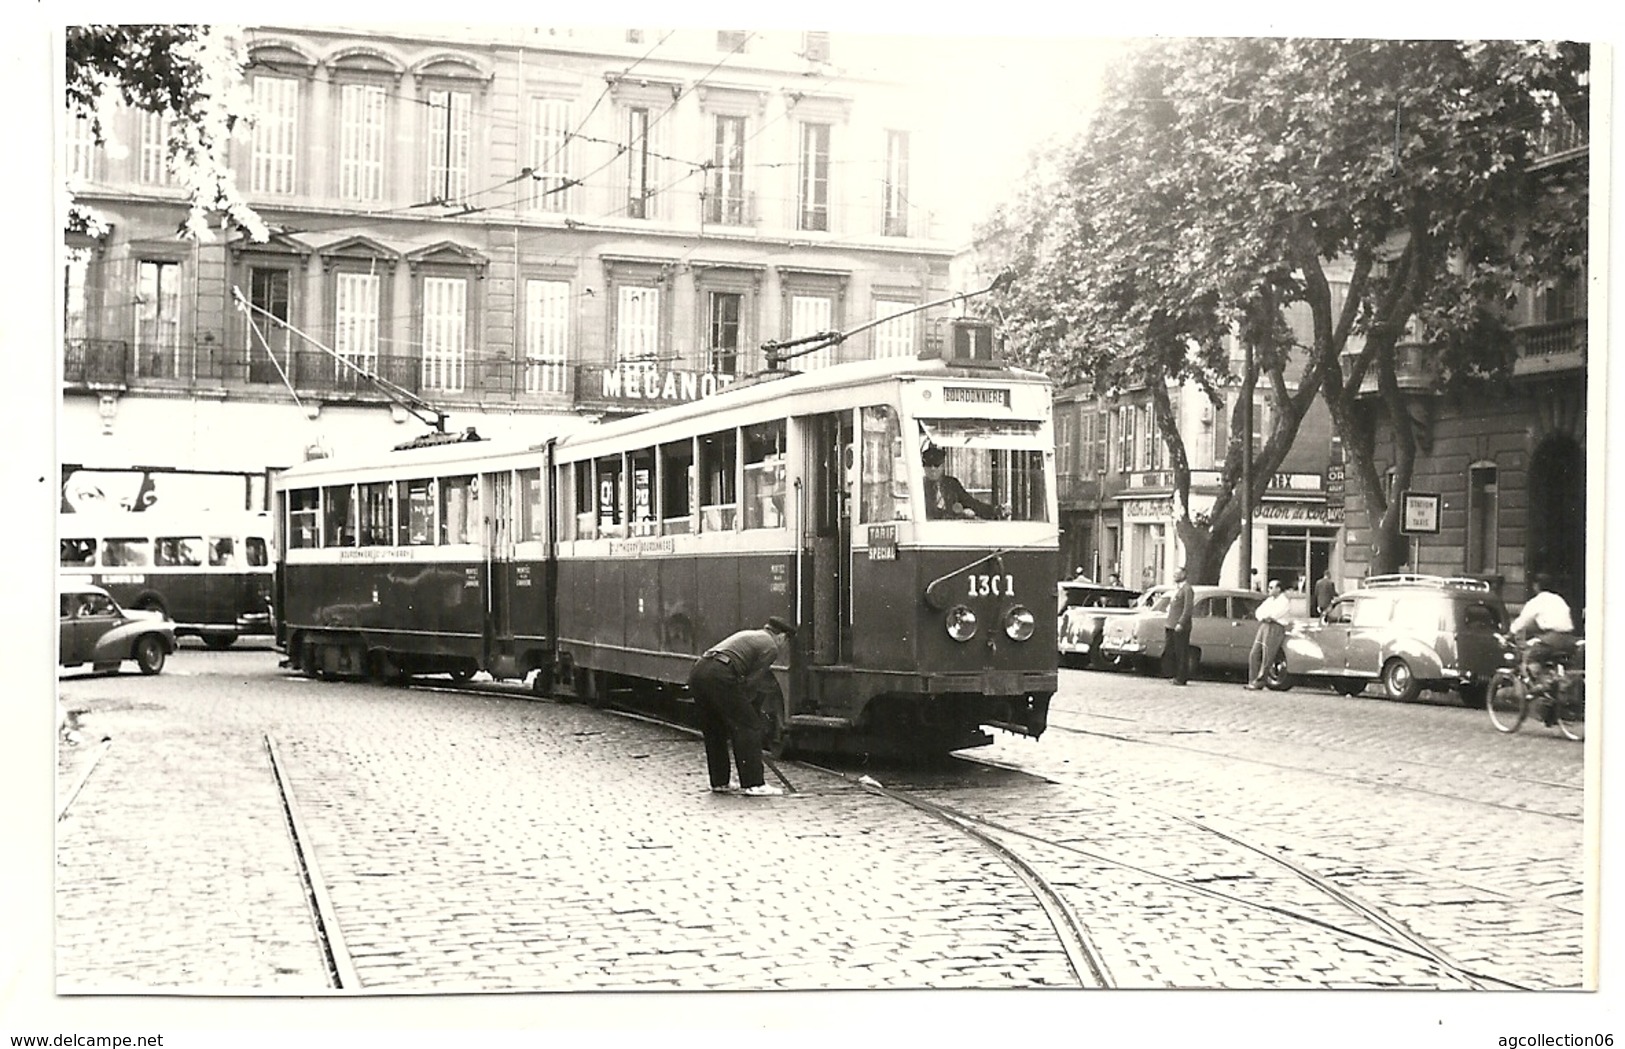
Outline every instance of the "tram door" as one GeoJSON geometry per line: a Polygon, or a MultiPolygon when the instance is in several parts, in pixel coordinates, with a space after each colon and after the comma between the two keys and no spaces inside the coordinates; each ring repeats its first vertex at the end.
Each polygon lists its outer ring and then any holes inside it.
{"type": "Polygon", "coordinates": [[[852,656],[850,593],[851,530],[850,513],[850,476],[854,455],[851,413],[834,413],[806,419],[805,465],[801,475],[809,480],[802,525],[802,546],[810,554],[801,597],[803,618],[813,626],[808,652],[811,663],[826,665],[850,663],[852,656]]]}
{"type": "Polygon", "coordinates": [[[513,507],[510,473],[504,471],[484,475],[482,482],[485,490],[484,507],[485,514],[484,543],[487,605],[486,609],[485,646],[488,661],[513,634],[511,588],[513,580],[511,523],[513,507]]]}

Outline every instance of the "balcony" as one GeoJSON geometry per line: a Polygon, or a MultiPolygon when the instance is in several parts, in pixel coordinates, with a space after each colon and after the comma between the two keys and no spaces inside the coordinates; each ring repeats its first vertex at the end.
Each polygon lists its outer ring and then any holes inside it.
{"type": "MultiPolygon", "coordinates": [[[[1431,394],[1437,392],[1440,379],[1440,368],[1436,357],[1425,343],[1409,342],[1395,345],[1395,377],[1401,392],[1416,394],[1431,394]]],[[[1375,367],[1368,369],[1362,380],[1358,396],[1367,397],[1378,395],[1378,374],[1375,367]]],[[[1342,364],[1346,373],[1358,358],[1358,351],[1344,354],[1342,364]]]]}
{"type": "MultiPolygon", "coordinates": [[[[138,348],[122,340],[67,339],[64,351],[64,388],[68,391],[179,391],[208,396],[242,393],[273,399],[288,397],[289,384],[298,395],[324,401],[390,403],[392,398],[372,382],[321,350],[277,351],[275,361],[263,350],[250,355],[239,347],[225,347],[209,341],[180,346],[138,348]]],[[[426,370],[421,355],[382,355],[359,362],[388,383],[431,401],[560,407],[571,405],[575,395],[575,367],[563,363],[469,356],[449,367],[445,362],[426,370]]]]}
{"type": "Polygon", "coordinates": [[[1533,375],[1583,369],[1586,364],[1587,336],[1587,318],[1579,317],[1559,321],[1521,326],[1515,332],[1517,355],[1514,364],[1514,376],[1533,375]]]}

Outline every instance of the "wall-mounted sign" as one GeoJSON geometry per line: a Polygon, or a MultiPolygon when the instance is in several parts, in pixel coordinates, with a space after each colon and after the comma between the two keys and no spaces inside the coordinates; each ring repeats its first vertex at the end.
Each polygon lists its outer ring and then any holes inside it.
{"type": "Polygon", "coordinates": [[[735,381],[734,375],[671,369],[652,364],[628,363],[608,367],[584,365],[577,368],[576,401],[579,406],[598,406],[619,409],[645,409],[695,401],[722,391],[735,381]]]}
{"type": "Polygon", "coordinates": [[[1402,519],[1401,532],[1408,535],[1425,534],[1438,534],[1440,530],[1440,519],[1441,497],[1438,493],[1420,493],[1407,491],[1402,494],[1402,519]]]}

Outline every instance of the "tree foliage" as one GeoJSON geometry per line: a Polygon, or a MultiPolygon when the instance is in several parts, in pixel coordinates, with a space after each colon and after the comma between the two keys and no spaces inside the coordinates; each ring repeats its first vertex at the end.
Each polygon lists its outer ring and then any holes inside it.
{"type": "MultiPolygon", "coordinates": [[[[266,239],[265,225],[240,196],[228,163],[228,146],[234,127],[251,116],[251,100],[243,76],[244,62],[237,33],[223,27],[184,25],[71,25],[65,33],[66,97],[69,115],[87,117],[98,145],[107,139],[102,113],[110,103],[119,102],[137,109],[164,115],[168,119],[167,163],[188,195],[189,211],[181,230],[185,236],[208,238],[211,223],[235,223],[256,240],[266,239]]],[[[95,225],[87,209],[76,204],[70,211],[70,228],[95,225]]]]}
{"type": "Polygon", "coordinates": [[[1267,477],[1286,452],[1312,396],[1322,393],[1373,512],[1374,568],[1394,566],[1399,520],[1377,466],[1379,433],[1392,438],[1396,491],[1408,483],[1425,427],[1415,391],[1402,382],[1403,347],[1422,347],[1446,387],[1507,374],[1513,357],[1507,310],[1520,290],[1584,259],[1587,188],[1584,166],[1535,171],[1536,139],[1562,114],[1584,121],[1589,95],[1585,45],[1515,42],[1253,39],[1204,39],[1148,42],[1113,74],[1098,117],[1071,146],[1060,191],[1041,199],[1031,196],[983,230],[986,248],[1019,279],[998,304],[1010,338],[1061,379],[1088,378],[1100,389],[1146,385],[1176,470],[1181,510],[1178,526],[1199,576],[1212,576],[1235,536],[1243,500],[1258,501],[1267,477]],[[1226,331],[1255,345],[1260,381],[1276,407],[1250,492],[1238,492],[1241,427],[1236,427],[1207,533],[1189,517],[1185,450],[1166,404],[1168,383],[1190,381],[1207,390],[1239,382],[1222,351],[1226,331]],[[1295,307],[1311,316],[1313,337],[1300,344],[1289,336],[1282,312],[1295,307]]]}

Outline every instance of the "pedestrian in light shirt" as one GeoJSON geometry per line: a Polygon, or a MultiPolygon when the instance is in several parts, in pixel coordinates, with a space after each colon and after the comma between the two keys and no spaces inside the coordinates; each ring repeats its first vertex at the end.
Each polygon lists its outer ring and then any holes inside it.
{"type": "Polygon", "coordinates": [[[1268,597],[1259,605],[1255,614],[1260,624],[1249,657],[1249,680],[1245,687],[1249,690],[1258,690],[1262,688],[1264,678],[1279,653],[1284,636],[1290,607],[1279,580],[1271,579],[1268,585],[1268,597]]]}
{"type": "Polygon", "coordinates": [[[1185,569],[1181,567],[1176,569],[1173,576],[1174,586],[1165,621],[1166,646],[1171,662],[1171,677],[1174,685],[1184,686],[1187,682],[1189,641],[1192,623],[1194,594],[1185,569]]]}

